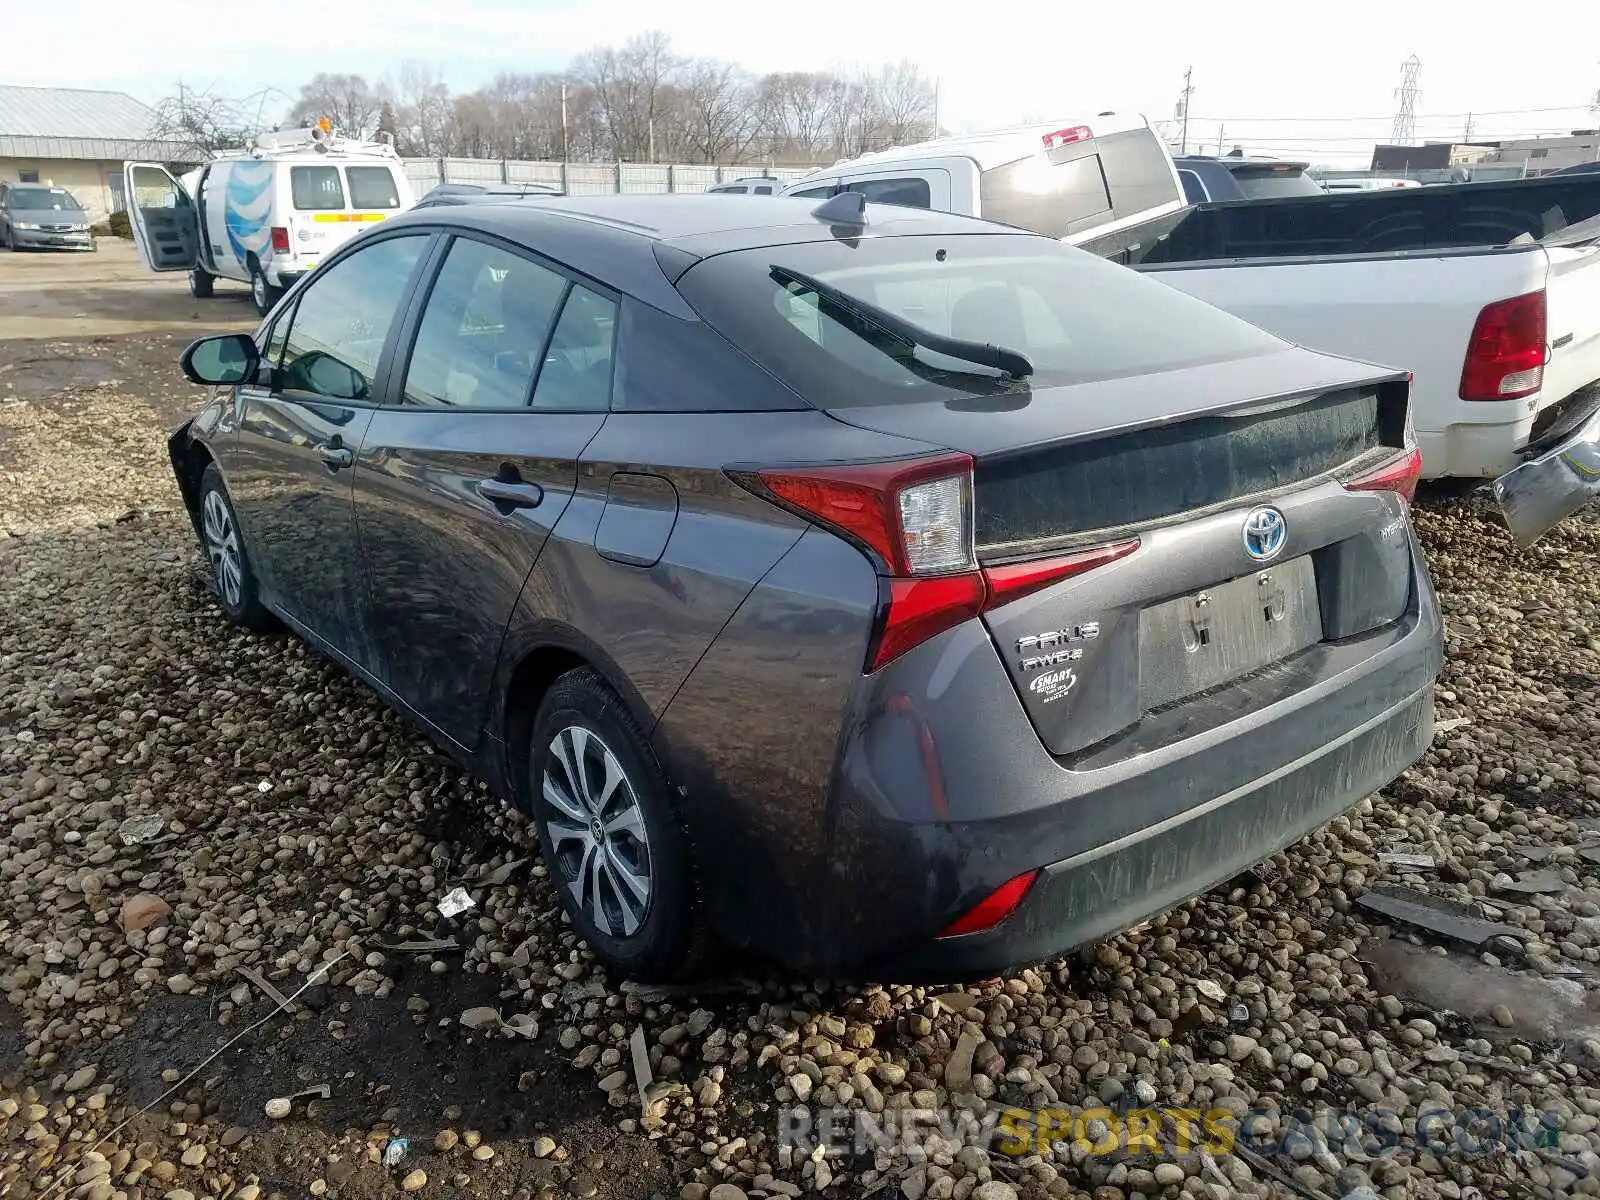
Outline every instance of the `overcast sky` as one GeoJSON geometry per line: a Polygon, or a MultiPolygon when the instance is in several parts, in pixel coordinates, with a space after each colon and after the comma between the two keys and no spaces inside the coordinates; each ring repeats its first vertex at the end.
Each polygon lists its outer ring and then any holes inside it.
{"type": "Polygon", "coordinates": [[[220,4],[215,0],[145,0],[136,6],[91,0],[64,23],[54,5],[22,1],[5,16],[6,45],[27,53],[0,55],[0,82],[122,89],[150,102],[174,91],[177,79],[239,97],[271,86],[289,91],[317,71],[354,71],[376,79],[411,57],[439,67],[454,90],[468,90],[500,71],[558,69],[584,48],[656,27],[668,33],[680,53],[734,60],[755,71],[825,68],[908,57],[941,81],[941,122],[954,130],[971,130],[1119,108],[1170,120],[1188,67],[1194,67],[1190,136],[1214,151],[1220,124],[1228,147],[1239,141],[1253,152],[1331,160],[1388,139],[1403,59],[1414,53],[1422,60],[1417,138],[1460,137],[1470,110],[1477,137],[1527,135],[1600,125],[1590,107],[1600,86],[1600,5],[1580,0],[1549,0],[1519,9],[1479,8],[1443,0],[1349,0],[1318,7],[1247,0],[1176,4],[987,3],[952,5],[733,3],[705,0],[367,0],[366,4],[305,0],[220,4]]]}

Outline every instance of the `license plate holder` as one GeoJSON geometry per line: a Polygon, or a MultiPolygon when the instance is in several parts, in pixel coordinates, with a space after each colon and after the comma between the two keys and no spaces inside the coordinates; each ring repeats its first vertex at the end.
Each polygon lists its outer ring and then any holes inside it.
{"type": "Polygon", "coordinates": [[[1313,560],[1308,556],[1301,556],[1217,586],[1148,607],[1140,613],[1140,706],[1147,711],[1222,685],[1281,660],[1322,640],[1322,627],[1313,560]]]}

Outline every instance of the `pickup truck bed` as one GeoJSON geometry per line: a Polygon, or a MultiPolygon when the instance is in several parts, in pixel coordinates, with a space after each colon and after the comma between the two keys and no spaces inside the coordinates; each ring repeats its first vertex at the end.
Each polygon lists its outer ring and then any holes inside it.
{"type": "Polygon", "coordinates": [[[1192,207],[1163,235],[1132,251],[1129,265],[1306,347],[1403,368],[1413,373],[1413,416],[1427,476],[1496,477],[1580,424],[1600,403],[1600,298],[1600,176],[1578,176],[1203,205],[1192,207]],[[1484,356],[1513,351],[1519,337],[1530,357],[1512,363],[1484,389],[1484,356]],[[1532,321],[1540,311],[1545,316],[1542,337],[1532,321]],[[1478,359],[1478,370],[1467,373],[1469,351],[1478,359]]]}

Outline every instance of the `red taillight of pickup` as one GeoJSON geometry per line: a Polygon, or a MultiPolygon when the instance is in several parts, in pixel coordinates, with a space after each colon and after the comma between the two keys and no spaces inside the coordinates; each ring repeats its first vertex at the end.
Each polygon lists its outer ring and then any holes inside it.
{"type": "Polygon", "coordinates": [[[1469,343],[1459,388],[1460,399],[1470,401],[1492,401],[1522,398],[1537,392],[1542,385],[1542,370],[1546,361],[1547,297],[1543,290],[1489,304],[1479,312],[1469,343]]]}
{"type": "Polygon", "coordinates": [[[874,561],[883,579],[884,595],[876,637],[868,652],[866,670],[875,671],[939,633],[1012,600],[1129,555],[1140,547],[1137,538],[1067,554],[997,566],[980,566],[975,555],[973,513],[973,460],[965,454],[953,454],[878,463],[737,472],[732,476],[744,486],[863,548],[874,561]]]}

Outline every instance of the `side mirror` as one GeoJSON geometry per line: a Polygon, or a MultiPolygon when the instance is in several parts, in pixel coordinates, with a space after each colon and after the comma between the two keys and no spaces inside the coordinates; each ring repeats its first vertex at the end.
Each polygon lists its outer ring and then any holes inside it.
{"type": "Polygon", "coordinates": [[[252,337],[245,334],[227,334],[203,338],[187,347],[180,359],[181,368],[188,379],[197,384],[226,386],[242,383],[255,378],[259,365],[259,352],[252,337]]]}

